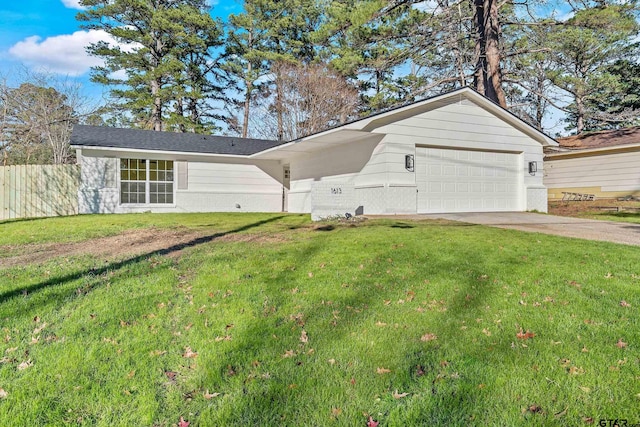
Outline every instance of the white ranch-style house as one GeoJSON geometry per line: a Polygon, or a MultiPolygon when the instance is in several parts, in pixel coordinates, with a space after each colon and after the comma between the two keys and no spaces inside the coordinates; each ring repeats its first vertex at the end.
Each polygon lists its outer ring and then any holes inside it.
{"type": "Polygon", "coordinates": [[[397,214],[547,210],[547,190],[543,184],[543,147],[557,146],[554,140],[469,88],[454,91],[377,114],[289,142],[86,126],[75,126],[72,139],[82,169],[79,195],[80,213],[180,212],[280,212],[311,213],[314,219],[346,214],[397,214]]]}

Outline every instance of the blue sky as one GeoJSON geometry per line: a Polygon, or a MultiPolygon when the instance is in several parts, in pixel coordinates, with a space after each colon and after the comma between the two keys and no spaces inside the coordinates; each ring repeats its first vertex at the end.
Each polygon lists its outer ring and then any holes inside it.
{"type": "MultiPolygon", "coordinates": [[[[75,17],[79,10],[78,0],[0,0],[0,76],[7,78],[11,82],[23,67],[33,71],[44,71],[75,79],[83,83],[87,93],[98,94],[104,89],[89,82],[90,67],[101,64],[99,59],[86,54],[85,47],[90,43],[108,39],[106,34],[100,32],[82,30],[75,17]]],[[[209,0],[213,6],[212,15],[224,18],[230,13],[238,13],[241,9],[241,0],[209,0]]]]}

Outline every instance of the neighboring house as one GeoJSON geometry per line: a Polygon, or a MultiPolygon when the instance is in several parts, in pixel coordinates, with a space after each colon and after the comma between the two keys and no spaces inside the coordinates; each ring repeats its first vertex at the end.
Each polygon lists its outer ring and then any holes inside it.
{"type": "Polygon", "coordinates": [[[590,133],[558,139],[560,145],[555,152],[548,152],[545,158],[545,172],[544,183],[548,190],[549,200],[558,200],[563,198],[563,193],[570,193],[593,194],[597,198],[640,197],[640,127],[632,127],[623,129],[590,133]]]}
{"type": "Polygon", "coordinates": [[[314,219],[340,214],[396,214],[547,210],[547,192],[543,184],[543,147],[558,145],[555,141],[469,88],[458,90],[355,121],[287,143],[237,138],[82,126],[75,126],[72,138],[82,169],[82,183],[79,195],[81,213],[138,212],[185,212],[242,211],[311,213],[314,219]]]}

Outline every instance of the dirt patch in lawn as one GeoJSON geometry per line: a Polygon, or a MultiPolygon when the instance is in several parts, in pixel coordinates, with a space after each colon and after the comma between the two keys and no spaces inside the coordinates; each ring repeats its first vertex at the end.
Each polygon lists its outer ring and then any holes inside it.
{"type": "Polygon", "coordinates": [[[613,199],[599,199],[601,200],[589,201],[570,201],[566,202],[558,201],[549,203],[549,214],[562,216],[583,217],[593,214],[603,214],[611,211],[615,211],[616,208],[633,210],[640,209],[640,202],[636,201],[620,201],[613,199]]]}
{"type": "Polygon", "coordinates": [[[275,243],[283,241],[282,237],[276,235],[256,234],[229,234],[201,231],[180,227],[171,230],[153,228],[129,230],[117,235],[78,242],[17,245],[10,245],[0,246],[0,268],[32,264],[45,262],[57,257],[65,257],[85,255],[89,255],[110,260],[146,254],[157,254],[172,257],[179,257],[186,248],[215,241],[220,242],[238,242],[275,243]]]}

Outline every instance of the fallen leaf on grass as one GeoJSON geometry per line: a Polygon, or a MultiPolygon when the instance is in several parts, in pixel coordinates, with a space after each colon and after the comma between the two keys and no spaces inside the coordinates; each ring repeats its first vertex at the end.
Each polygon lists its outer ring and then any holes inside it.
{"type": "Polygon", "coordinates": [[[165,371],[165,374],[169,380],[174,381],[175,381],[176,375],[177,377],[177,372],[169,371],[165,371]]]}
{"type": "Polygon", "coordinates": [[[619,303],[621,307],[631,307],[631,304],[630,304],[624,300],[621,300],[623,301],[619,301],[621,302],[619,303]]]}
{"type": "Polygon", "coordinates": [[[568,371],[569,374],[572,375],[580,375],[584,374],[584,369],[580,367],[575,366],[571,366],[568,371]]]}
{"type": "Polygon", "coordinates": [[[579,386],[579,389],[586,393],[590,393],[591,391],[591,389],[589,387],[579,386]]]}
{"type": "Polygon", "coordinates": [[[336,362],[336,360],[334,359],[329,359],[328,362],[330,365],[334,365],[336,362]]]}
{"type": "Polygon", "coordinates": [[[378,427],[379,423],[379,422],[374,420],[370,415],[367,423],[367,427],[378,427]]]}
{"type": "Polygon", "coordinates": [[[396,399],[400,399],[405,397],[409,395],[410,394],[406,392],[404,393],[398,393],[398,392],[397,388],[393,394],[392,392],[392,396],[396,399]]]}
{"type": "Polygon", "coordinates": [[[12,348],[7,348],[5,351],[6,355],[7,354],[11,353],[17,350],[18,348],[19,347],[14,347],[12,348]]]}
{"type": "Polygon", "coordinates": [[[205,393],[203,393],[204,398],[208,400],[209,400],[220,395],[222,393],[209,393],[209,392],[208,388],[205,393]]]}
{"type": "Polygon", "coordinates": [[[592,424],[594,421],[592,417],[584,417],[583,416],[582,421],[587,424],[592,424]]]}
{"type": "Polygon", "coordinates": [[[182,356],[182,357],[187,358],[197,358],[198,354],[197,352],[191,351],[193,350],[189,347],[187,347],[185,348],[185,352],[182,356]]]}
{"type": "Polygon", "coordinates": [[[8,394],[4,389],[0,388],[0,399],[4,399],[4,398],[8,397],[8,394]]]}
{"type": "Polygon", "coordinates": [[[555,419],[556,418],[560,418],[564,416],[568,411],[568,407],[564,409],[564,410],[554,414],[555,419]]]}
{"type": "Polygon", "coordinates": [[[525,339],[530,339],[536,336],[532,331],[531,333],[528,329],[525,333],[521,328],[520,331],[516,335],[518,339],[527,340],[525,339]]]}
{"type": "Polygon", "coordinates": [[[379,327],[383,327],[387,325],[386,323],[378,321],[375,325],[379,327]]]}
{"type": "Polygon", "coordinates": [[[178,427],[189,427],[190,423],[191,422],[185,421],[183,417],[180,417],[180,420],[178,424],[178,427]]]}
{"type": "Polygon", "coordinates": [[[134,377],[136,372],[136,370],[133,370],[128,373],[127,378],[130,379],[134,377]]]}
{"type": "Polygon", "coordinates": [[[34,365],[33,364],[31,361],[32,360],[28,360],[23,362],[16,368],[19,370],[24,370],[34,365]]]}
{"type": "Polygon", "coordinates": [[[283,356],[281,357],[285,358],[294,357],[295,355],[295,351],[293,350],[287,350],[283,356]]]}
{"type": "Polygon", "coordinates": [[[305,343],[307,343],[309,339],[307,334],[305,330],[302,330],[301,336],[300,338],[300,342],[305,343]]]}
{"type": "Polygon", "coordinates": [[[386,374],[391,372],[391,370],[384,368],[380,368],[379,366],[376,370],[376,373],[382,375],[382,374],[386,374]]]}
{"type": "Polygon", "coordinates": [[[621,349],[622,349],[627,347],[627,343],[626,343],[621,339],[620,338],[616,344],[616,346],[621,349]]]}
{"type": "Polygon", "coordinates": [[[490,336],[492,335],[490,331],[487,329],[485,327],[482,331],[486,336],[490,336]]]}
{"type": "Polygon", "coordinates": [[[427,333],[421,337],[421,341],[426,342],[430,341],[435,340],[437,339],[437,335],[431,333],[427,333]]]}
{"type": "Polygon", "coordinates": [[[528,411],[534,413],[538,413],[542,411],[542,408],[538,405],[534,404],[529,406],[528,411]]]}
{"type": "Polygon", "coordinates": [[[42,325],[34,329],[33,334],[34,335],[36,335],[40,333],[47,325],[47,324],[45,321],[42,325]]]}
{"type": "Polygon", "coordinates": [[[163,355],[167,353],[167,351],[157,350],[153,350],[155,351],[151,351],[150,354],[152,356],[159,356],[163,355]]]}
{"type": "Polygon", "coordinates": [[[232,339],[233,338],[229,335],[227,335],[223,337],[219,336],[218,336],[214,339],[215,341],[216,342],[227,341],[231,341],[232,339]]]}

